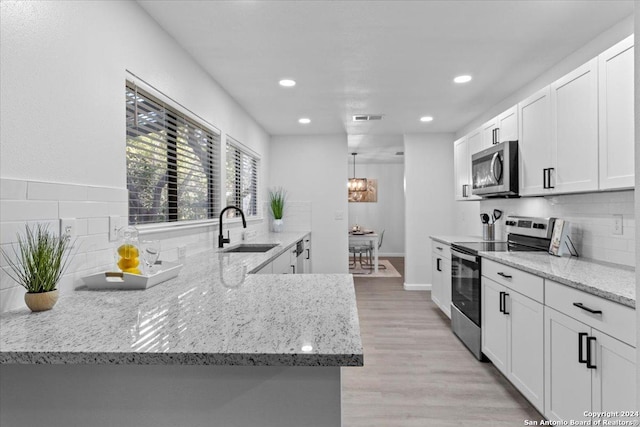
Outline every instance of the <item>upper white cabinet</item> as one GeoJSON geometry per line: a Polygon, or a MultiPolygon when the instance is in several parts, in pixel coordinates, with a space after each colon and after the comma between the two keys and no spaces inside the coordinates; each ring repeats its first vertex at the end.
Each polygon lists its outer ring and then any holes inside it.
{"type": "Polygon", "coordinates": [[[547,183],[558,193],[590,191],[598,190],[598,59],[593,59],[555,82],[551,86],[552,128],[553,153],[554,157],[551,173],[547,173],[547,183]]]}
{"type": "Polygon", "coordinates": [[[519,135],[518,134],[519,125],[518,114],[518,106],[514,106],[501,114],[496,119],[496,125],[497,129],[496,134],[496,142],[501,142],[517,140],[519,135]]]}
{"type": "Polygon", "coordinates": [[[516,105],[506,111],[483,124],[480,129],[481,137],[481,149],[484,149],[500,142],[516,140],[518,139],[518,109],[516,105]]]}
{"type": "Polygon", "coordinates": [[[455,200],[478,200],[481,198],[471,194],[472,183],[471,180],[471,149],[478,149],[480,144],[480,131],[470,134],[471,137],[466,136],[454,142],[454,166],[455,188],[455,200]]]}
{"type": "Polygon", "coordinates": [[[600,189],[634,188],[634,56],[633,35],[624,40],[598,56],[599,78],[599,143],[600,189]]]}
{"type": "Polygon", "coordinates": [[[546,177],[547,172],[552,166],[552,152],[553,148],[551,126],[551,96],[550,87],[546,87],[532,95],[518,104],[518,112],[520,120],[518,142],[519,140],[519,177],[520,195],[541,195],[549,192],[546,177]]]}

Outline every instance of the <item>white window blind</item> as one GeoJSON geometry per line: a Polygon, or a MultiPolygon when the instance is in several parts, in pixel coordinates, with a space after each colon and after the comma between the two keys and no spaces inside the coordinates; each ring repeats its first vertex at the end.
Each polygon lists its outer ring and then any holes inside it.
{"type": "Polygon", "coordinates": [[[129,191],[129,224],[145,224],[197,220],[215,218],[220,210],[219,184],[220,180],[220,133],[204,125],[142,89],[134,83],[126,81],[126,118],[127,140],[126,147],[127,169],[127,187],[129,191]]]}
{"type": "MultiPolygon", "coordinates": [[[[255,155],[251,153],[239,143],[231,138],[227,138],[226,147],[226,201],[227,205],[233,205],[241,208],[246,217],[253,217],[258,216],[258,204],[257,200],[258,196],[258,178],[259,158],[255,155]]],[[[240,216],[235,210],[229,210],[227,213],[229,217],[240,216]]]]}

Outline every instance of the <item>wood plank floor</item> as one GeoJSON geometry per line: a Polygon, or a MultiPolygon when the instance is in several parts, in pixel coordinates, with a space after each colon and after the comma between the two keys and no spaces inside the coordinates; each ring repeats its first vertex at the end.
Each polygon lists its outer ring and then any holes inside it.
{"type": "MultiPolygon", "coordinates": [[[[449,320],[430,299],[430,292],[403,291],[403,278],[370,278],[360,276],[354,278],[364,351],[364,368],[342,368],[342,391],[343,423],[344,427],[375,426],[395,427],[432,426],[523,426],[526,419],[539,421],[542,417],[498,371],[492,364],[479,362],[451,332],[449,320]]],[[[404,258],[389,258],[400,274],[404,272],[404,258]]]]}

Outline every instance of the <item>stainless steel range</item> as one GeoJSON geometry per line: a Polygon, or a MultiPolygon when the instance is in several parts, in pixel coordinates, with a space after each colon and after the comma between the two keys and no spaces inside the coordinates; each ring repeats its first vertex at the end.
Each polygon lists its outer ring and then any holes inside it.
{"type": "Polygon", "coordinates": [[[455,242],[451,244],[452,293],[451,322],[452,330],[479,360],[485,360],[481,350],[481,252],[528,251],[548,251],[555,218],[544,218],[513,216],[508,216],[505,222],[508,235],[507,241],[455,242]]]}

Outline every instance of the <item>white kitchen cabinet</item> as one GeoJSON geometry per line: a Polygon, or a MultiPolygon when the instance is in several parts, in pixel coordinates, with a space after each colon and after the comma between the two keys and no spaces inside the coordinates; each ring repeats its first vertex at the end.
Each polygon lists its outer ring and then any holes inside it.
{"type": "Polygon", "coordinates": [[[483,277],[481,283],[481,301],[482,351],[503,374],[507,376],[507,351],[508,329],[508,317],[504,314],[502,309],[503,301],[502,296],[507,288],[489,279],[483,277]]]}
{"type": "Polygon", "coordinates": [[[498,127],[497,122],[497,118],[493,118],[482,125],[480,129],[480,137],[481,141],[479,149],[483,150],[498,142],[497,137],[496,130],[498,127]]]}
{"type": "MultiPolygon", "coordinates": [[[[293,274],[295,271],[295,253],[292,254],[291,248],[286,250],[272,261],[273,269],[273,274],[293,274]]],[[[293,249],[295,252],[295,245],[293,249]]]]}
{"type": "Polygon", "coordinates": [[[595,58],[551,84],[552,140],[554,144],[553,157],[553,165],[549,181],[554,189],[553,193],[563,193],[589,191],[598,190],[598,60],[595,58]]]}
{"type": "Polygon", "coordinates": [[[630,36],[598,56],[599,90],[599,178],[600,190],[634,188],[634,54],[634,45],[633,36],[630,36]]]}
{"type": "MultiPolygon", "coordinates": [[[[548,307],[545,312],[545,362],[547,367],[545,378],[545,416],[551,420],[585,420],[584,411],[620,411],[635,407],[636,388],[635,383],[635,348],[581,322],[548,307]]],[[[609,422],[616,418],[608,418],[609,422]]]]}
{"type": "Polygon", "coordinates": [[[544,354],[543,350],[544,310],[542,304],[488,278],[483,275],[481,296],[482,302],[482,351],[493,363],[530,402],[541,412],[544,408],[544,354]]]}
{"type": "Polygon", "coordinates": [[[551,98],[550,87],[546,87],[527,98],[518,104],[518,114],[520,118],[518,143],[519,147],[519,179],[520,195],[536,195],[547,194],[550,190],[545,188],[543,176],[545,169],[552,167],[552,154],[553,146],[551,138],[551,98]]]}
{"type": "Polygon", "coordinates": [[[455,190],[455,200],[468,200],[471,196],[470,173],[470,159],[468,145],[468,139],[465,137],[454,142],[454,168],[455,190]]]}
{"type": "Polygon", "coordinates": [[[481,149],[487,148],[494,144],[506,141],[518,140],[518,106],[514,106],[483,124],[480,129],[481,135],[481,149]]]}
{"type": "Polygon", "coordinates": [[[310,235],[306,235],[304,238],[303,248],[304,252],[302,256],[303,256],[303,273],[308,274],[312,272],[311,249],[311,239],[310,235]]]}
{"type": "Polygon", "coordinates": [[[451,261],[450,246],[437,241],[432,241],[432,283],[431,300],[450,318],[451,316],[451,261]]]}
{"type": "Polygon", "coordinates": [[[518,116],[518,106],[516,105],[505,111],[496,118],[496,123],[497,129],[496,134],[497,142],[501,142],[518,140],[519,123],[518,116]]]}
{"type": "Polygon", "coordinates": [[[467,135],[468,146],[469,148],[468,161],[470,173],[469,183],[472,184],[471,169],[471,161],[473,154],[479,152],[488,147],[483,147],[482,134],[482,129],[478,128],[467,135]]]}

